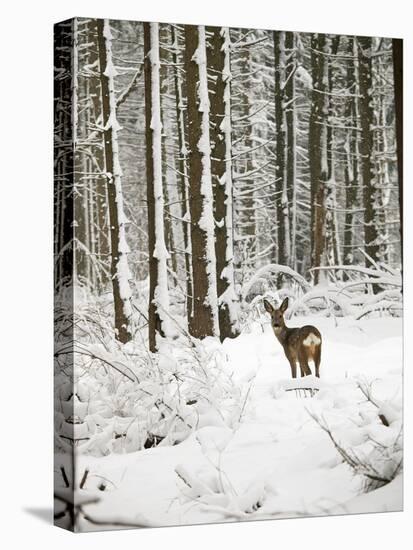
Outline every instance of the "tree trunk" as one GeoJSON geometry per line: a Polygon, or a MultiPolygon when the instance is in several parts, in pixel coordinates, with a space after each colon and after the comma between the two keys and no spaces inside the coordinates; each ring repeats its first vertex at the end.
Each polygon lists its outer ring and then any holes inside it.
{"type": "Polygon", "coordinates": [[[176,250],[176,225],[173,215],[173,193],[176,187],[176,172],[174,168],[175,158],[171,153],[171,149],[175,146],[175,136],[173,128],[172,114],[169,102],[170,95],[173,93],[171,79],[169,78],[171,55],[169,48],[164,48],[160,45],[167,44],[170,36],[169,26],[165,25],[158,25],[157,44],[157,48],[159,60],[159,75],[155,76],[159,84],[160,109],[161,133],[161,169],[163,185],[163,230],[168,260],[167,265],[176,278],[178,275],[178,256],[176,250]]]}
{"type": "MultiPolygon", "coordinates": [[[[252,138],[252,128],[249,118],[253,109],[251,105],[251,83],[247,77],[243,82],[238,81],[238,90],[236,94],[236,101],[238,108],[237,114],[239,118],[237,129],[238,135],[243,137],[239,141],[244,145],[238,148],[243,153],[236,158],[233,164],[234,172],[238,174],[238,179],[234,186],[234,213],[236,221],[234,228],[234,242],[236,270],[238,274],[238,282],[242,284],[246,276],[250,275],[255,266],[251,265],[251,252],[256,245],[257,238],[256,199],[254,185],[254,176],[250,175],[255,167],[255,162],[252,138]]],[[[252,69],[252,57],[249,48],[245,48],[240,51],[238,61],[238,73],[249,75],[252,69]]],[[[239,38],[239,34],[233,30],[235,42],[239,38]]],[[[234,85],[232,91],[234,98],[234,85]]]]}
{"type": "MultiPolygon", "coordinates": [[[[333,68],[335,57],[330,57],[326,60],[328,79],[328,100],[327,139],[327,178],[326,201],[326,250],[328,263],[331,265],[337,265],[341,263],[340,254],[339,240],[337,216],[337,204],[335,174],[335,151],[336,143],[334,128],[334,124],[335,106],[333,93],[334,85],[334,73],[333,68]]],[[[336,35],[331,38],[331,52],[332,56],[336,56],[340,45],[340,35],[336,35]]]]}
{"type": "Polygon", "coordinates": [[[74,285],[84,284],[87,273],[86,262],[86,258],[84,250],[87,245],[84,241],[86,233],[87,220],[85,219],[84,204],[84,191],[81,180],[80,173],[83,167],[81,161],[81,154],[78,147],[79,133],[79,42],[78,19],[74,17],[73,22],[73,34],[72,57],[71,69],[72,75],[72,120],[73,142],[74,155],[73,172],[74,218],[75,221],[73,235],[74,239],[73,243],[74,257],[73,273],[74,285]]]}
{"type": "Polygon", "coordinates": [[[199,338],[219,335],[219,328],[217,306],[216,266],[214,238],[213,199],[211,176],[210,142],[209,131],[209,107],[206,59],[205,28],[201,26],[186,25],[185,30],[185,62],[187,79],[189,156],[190,205],[192,254],[193,304],[193,315],[189,320],[189,330],[192,335],[199,338]]]}
{"type": "MultiPolygon", "coordinates": [[[[356,75],[355,59],[353,64],[348,62],[346,78],[348,90],[353,90],[353,93],[346,99],[345,118],[350,129],[346,129],[346,140],[345,145],[346,157],[344,170],[345,190],[345,209],[343,242],[344,252],[344,264],[348,265],[352,265],[354,261],[353,249],[354,229],[354,211],[357,206],[358,172],[358,131],[351,128],[356,128],[358,124],[357,109],[357,103],[356,98],[351,96],[357,95],[358,87],[356,75]]],[[[347,52],[350,57],[354,54],[355,39],[348,36],[348,45],[347,52]]],[[[345,279],[349,278],[346,272],[343,275],[345,279]]]]}
{"type": "Polygon", "coordinates": [[[111,275],[113,291],[115,322],[115,331],[116,337],[120,342],[125,343],[131,339],[130,319],[132,314],[131,301],[131,292],[129,284],[130,276],[127,257],[129,250],[126,242],[125,229],[126,220],[123,209],[123,200],[117,134],[119,127],[116,118],[116,101],[114,83],[115,70],[112,59],[110,26],[108,20],[97,20],[100,67],[100,76],[102,99],[102,113],[104,133],[104,143],[107,191],[110,227],[111,257],[111,275]]]}
{"type": "Polygon", "coordinates": [[[176,112],[176,118],[178,134],[178,145],[179,153],[178,168],[180,177],[181,211],[182,220],[185,263],[186,285],[186,311],[188,320],[192,315],[193,305],[192,294],[193,296],[191,263],[190,219],[189,204],[189,189],[187,159],[187,151],[185,131],[185,115],[186,109],[184,103],[183,85],[178,65],[181,59],[179,52],[179,41],[178,32],[171,25],[174,72],[175,100],[176,112]]]}
{"type": "Polygon", "coordinates": [[[169,300],[167,274],[167,260],[169,256],[165,244],[164,221],[164,200],[162,176],[162,152],[160,95],[159,27],[157,23],[144,23],[145,89],[146,148],[147,201],[148,211],[149,276],[149,349],[154,352],[158,350],[157,336],[167,336],[169,332],[169,300]]]}
{"type": "MultiPolygon", "coordinates": [[[[95,240],[95,249],[97,257],[102,267],[100,271],[98,285],[98,291],[103,292],[106,288],[110,280],[109,273],[110,269],[109,267],[111,255],[110,246],[110,235],[109,231],[107,187],[105,173],[104,142],[104,136],[99,133],[102,139],[101,146],[94,147],[94,157],[96,164],[97,174],[93,181],[94,199],[95,204],[94,208],[95,240]]],[[[102,126],[102,107],[100,83],[100,78],[90,77],[89,91],[91,116],[92,124],[98,126],[102,126]]],[[[91,64],[98,63],[99,59],[98,54],[98,47],[93,47],[97,42],[97,19],[91,19],[88,25],[91,44],[94,45],[90,48],[91,64]]]]}
{"type": "Polygon", "coordinates": [[[74,218],[74,203],[73,196],[74,174],[73,170],[74,162],[73,127],[71,119],[71,113],[74,107],[72,102],[71,85],[72,72],[71,61],[74,19],[70,21],[58,24],[55,29],[54,65],[59,72],[59,76],[54,79],[54,97],[55,145],[54,149],[55,179],[55,187],[56,191],[54,212],[55,216],[55,274],[54,281],[56,294],[62,286],[71,286],[73,282],[74,256],[73,250],[74,218]]]}
{"type": "Polygon", "coordinates": [[[211,166],[214,201],[215,239],[216,267],[219,323],[221,342],[227,337],[231,338],[238,335],[237,298],[234,287],[232,200],[231,124],[230,81],[231,77],[229,51],[229,28],[210,27],[207,31],[212,35],[211,42],[211,47],[208,53],[208,67],[214,80],[210,90],[211,116],[211,166]]]}
{"type": "MultiPolygon", "coordinates": [[[[372,41],[371,37],[358,37],[359,68],[358,72],[360,97],[359,104],[359,110],[361,131],[360,138],[361,176],[363,191],[364,223],[365,245],[365,251],[370,256],[373,261],[379,260],[379,255],[378,232],[376,225],[376,202],[378,198],[376,192],[374,174],[374,130],[373,132],[374,116],[372,90],[372,61],[371,57],[372,45],[372,41]]],[[[370,261],[366,257],[366,265],[370,266],[370,261]]],[[[378,290],[376,285],[374,292],[378,290]]]]}
{"type": "Polygon", "coordinates": [[[401,261],[403,265],[403,43],[402,39],[392,39],[393,61],[394,89],[395,106],[396,128],[397,167],[398,173],[398,183],[399,200],[400,222],[401,250],[401,261]]]}
{"type": "MultiPolygon", "coordinates": [[[[313,86],[310,118],[309,125],[309,141],[308,145],[309,153],[311,196],[311,267],[316,268],[323,265],[325,250],[325,234],[326,210],[325,206],[326,192],[326,184],[328,175],[327,156],[327,133],[326,124],[328,113],[328,97],[325,92],[327,87],[327,76],[326,57],[328,42],[327,36],[322,34],[314,34],[311,39],[311,61],[313,86]]],[[[314,273],[314,283],[318,284],[320,277],[320,272],[316,269],[314,273]]]]}
{"type": "Polygon", "coordinates": [[[274,84],[275,129],[276,148],[275,149],[276,158],[275,175],[275,194],[277,225],[277,263],[283,265],[287,265],[287,259],[289,255],[289,229],[288,202],[286,188],[286,142],[284,112],[284,93],[285,71],[285,33],[280,31],[273,31],[275,79],[274,84]]]}
{"type": "Polygon", "coordinates": [[[295,93],[295,78],[294,76],[296,68],[295,51],[295,33],[291,32],[285,32],[286,74],[285,73],[286,82],[284,88],[284,95],[285,99],[284,103],[286,131],[287,138],[286,147],[286,184],[289,207],[290,235],[290,264],[293,269],[296,269],[296,235],[297,213],[296,190],[296,129],[297,125],[295,93]]]}

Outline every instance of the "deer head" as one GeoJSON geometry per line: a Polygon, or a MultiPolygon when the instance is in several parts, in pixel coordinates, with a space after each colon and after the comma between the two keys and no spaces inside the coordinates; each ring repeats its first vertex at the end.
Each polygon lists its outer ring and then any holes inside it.
{"type": "Polygon", "coordinates": [[[272,326],[275,328],[280,328],[285,326],[284,314],[288,307],[288,297],[283,300],[283,301],[278,309],[273,307],[271,303],[264,299],[264,306],[267,312],[270,313],[271,317],[272,326]]]}

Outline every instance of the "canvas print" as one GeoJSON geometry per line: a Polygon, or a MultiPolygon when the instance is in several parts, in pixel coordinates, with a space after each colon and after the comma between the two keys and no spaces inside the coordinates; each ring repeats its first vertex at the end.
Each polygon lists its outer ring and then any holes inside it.
{"type": "Polygon", "coordinates": [[[55,25],[54,101],[55,315],[55,524],[77,532],[100,530],[307,517],[402,510],[403,454],[402,367],[402,40],[391,38],[82,18],[75,18],[55,25]]]}

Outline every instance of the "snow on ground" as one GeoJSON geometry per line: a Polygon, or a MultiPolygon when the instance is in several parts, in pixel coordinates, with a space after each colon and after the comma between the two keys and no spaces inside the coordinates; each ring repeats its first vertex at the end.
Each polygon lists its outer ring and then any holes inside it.
{"type": "MultiPolygon", "coordinates": [[[[323,336],[320,391],[312,398],[297,398],[295,391],[284,391],[290,378],[290,369],[281,347],[268,324],[255,324],[238,338],[224,341],[223,348],[235,383],[244,384],[246,399],[238,425],[232,430],[216,421],[195,431],[183,443],[170,447],[158,447],[124,455],[114,454],[101,458],[79,456],[77,471],[89,468],[88,488],[93,490],[104,477],[110,481],[100,503],[88,506],[88,513],[98,518],[117,517],[131,522],[144,515],[150,525],[175,525],[234,520],[398,510],[402,509],[402,489],[400,476],[384,487],[363,495],[361,481],[343,461],[326,434],[309,415],[308,410],[325,418],[340,440],[356,449],[363,449],[376,412],[357,387],[357,380],[374,381],[372,387],[374,396],[382,401],[387,399],[400,408],[402,397],[402,320],[394,318],[365,319],[358,321],[347,318],[307,318],[290,320],[289,325],[316,324],[323,336]]],[[[375,438],[388,438],[390,431],[377,420],[373,425],[375,438]]]]}

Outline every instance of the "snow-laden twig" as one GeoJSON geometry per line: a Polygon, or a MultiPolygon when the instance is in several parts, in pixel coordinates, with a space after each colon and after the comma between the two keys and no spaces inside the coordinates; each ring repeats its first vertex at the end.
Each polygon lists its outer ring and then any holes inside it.
{"type": "MultiPolygon", "coordinates": [[[[345,463],[353,470],[354,474],[362,476],[366,481],[365,490],[367,492],[376,489],[389,483],[401,472],[403,461],[401,445],[401,430],[397,432],[392,443],[386,446],[376,443],[373,448],[369,453],[364,453],[341,442],[330,427],[327,421],[323,415],[320,416],[308,409],[307,413],[326,434],[345,463]]],[[[374,443],[374,439],[370,438],[370,441],[374,443]]]]}
{"type": "Polygon", "coordinates": [[[261,280],[266,278],[275,276],[279,274],[283,274],[296,282],[305,290],[310,290],[310,284],[300,275],[295,271],[287,266],[282,265],[278,264],[270,264],[263,267],[256,272],[247,282],[242,289],[242,296],[244,300],[247,298],[254,284],[261,280]]]}

